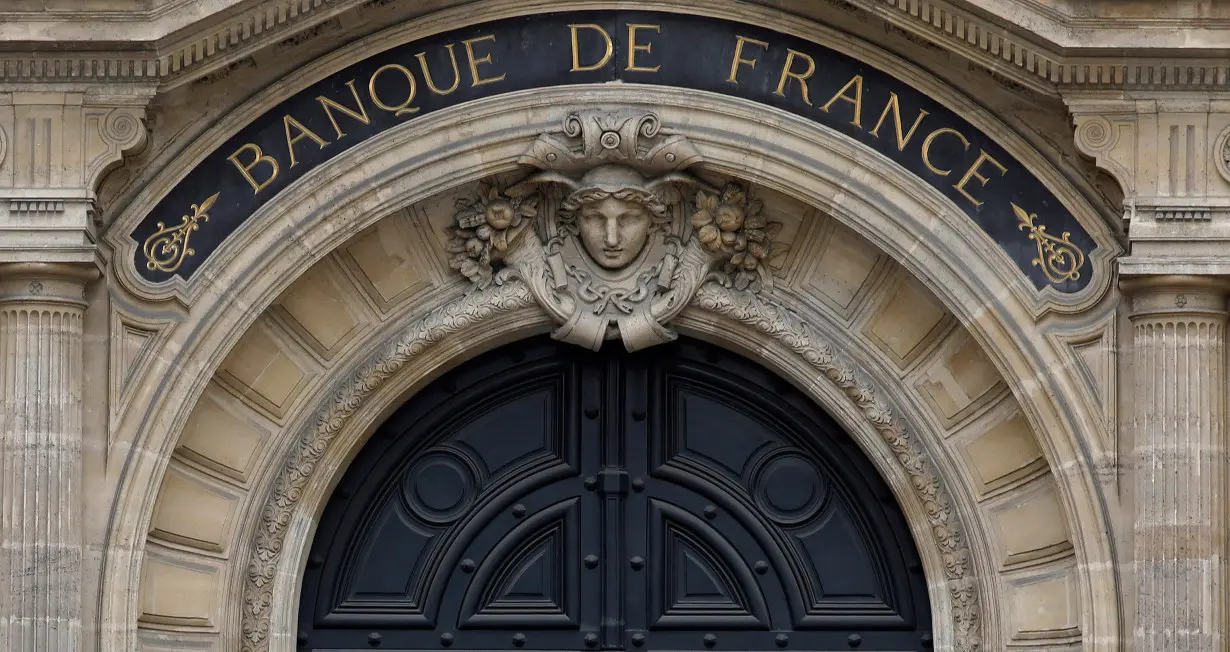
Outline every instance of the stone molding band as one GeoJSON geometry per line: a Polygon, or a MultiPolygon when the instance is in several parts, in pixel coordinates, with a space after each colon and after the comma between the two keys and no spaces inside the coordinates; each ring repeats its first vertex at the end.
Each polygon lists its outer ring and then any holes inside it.
{"type": "Polygon", "coordinates": [[[1206,312],[1224,314],[1227,310],[1226,301],[1230,291],[1230,279],[1210,276],[1174,275],[1151,275],[1120,278],[1120,287],[1132,300],[1132,318],[1136,319],[1142,316],[1166,313],[1187,313],[1206,312]]]}
{"type": "Polygon", "coordinates": [[[84,309],[86,305],[83,294],[86,284],[101,277],[98,269],[91,265],[60,263],[0,263],[0,303],[19,301],[31,301],[41,303],[68,303],[84,309]]]}

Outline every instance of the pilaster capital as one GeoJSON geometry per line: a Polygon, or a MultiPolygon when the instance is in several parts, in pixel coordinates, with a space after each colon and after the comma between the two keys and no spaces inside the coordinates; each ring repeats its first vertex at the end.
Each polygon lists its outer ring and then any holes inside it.
{"type": "Polygon", "coordinates": [[[145,108],[153,94],[152,89],[126,87],[83,87],[67,90],[29,85],[28,89],[5,86],[0,93],[0,262],[33,262],[96,263],[95,189],[104,174],[122,162],[123,156],[140,150],[146,144],[145,108]]]}
{"type": "Polygon", "coordinates": [[[1120,278],[1120,287],[1131,299],[1131,319],[1169,315],[1191,315],[1203,314],[1224,320],[1227,315],[1227,299],[1230,295],[1230,277],[1183,275],[1153,275],[1120,278]]]}
{"type": "Polygon", "coordinates": [[[67,304],[85,307],[84,294],[87,285],[101,276],[98,267],[92,264],[52,263],[35,262],[31,263],[0,263],[0,306],[15,303],[45,303],[67,304]]]}
{"type": "Polygon", "coordinates": [[[1230,245],[1230,95],[1211,93],[1198,95],[1160,90],[1127,94],[1101,91],[1069,92],[1064,97],[1076,125],[1074,137],[1078,150],[1095,159],[1097,165],[1116,179],[1124,193],[1124,218],[1132,252],[1118,263],[1125,274],[1169,274],[1230,275],[1230,263],[1223,254],[1230,245]]]}

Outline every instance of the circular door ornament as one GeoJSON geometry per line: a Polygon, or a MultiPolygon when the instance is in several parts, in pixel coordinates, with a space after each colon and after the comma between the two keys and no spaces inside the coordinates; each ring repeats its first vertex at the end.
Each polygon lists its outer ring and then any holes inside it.
{"type": "Polygon", "coordinates": [[[781,526],[793,526],[801,524],[815,517],[825,504],[828,493],[827,483],[813,463],[800,453],[793,451],[783,451],[764,460],[752,474],[751,487],[753,498],[758,508],[781,526]]]}
{"type": "Polygon", "coordinates": [[[406,474],[402,484],[402,494],[408,508],[412,514],[430,524],[441,525],[453,522],[471,507],[478,492],[478,476],[469,461],[453,451],[438,451],[426,454],[415,463],[406,474]]]}

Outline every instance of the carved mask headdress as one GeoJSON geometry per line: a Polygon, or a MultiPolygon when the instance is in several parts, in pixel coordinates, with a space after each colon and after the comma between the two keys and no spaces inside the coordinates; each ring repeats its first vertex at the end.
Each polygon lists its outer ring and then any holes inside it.
{"type": "Polygon", "coordinates": [[[682,135],[661,133],[655,114],[627,111],[568,115],[560,132],[542,134],[517,162],[539,170],[505,191],[489,188],[476,199],[462,199],[449,239],[450,263],[480,289],[515,278],[525,283],[538,301],[560,324],[553,337],[596,349],[607,339],[620,338],[631,351],[675,338],[667,325],[708,278],[756,290],[761,261],[768,254],[770,235],[757,202],[749,202],[744,191],[732,185],[720,191],[684,170],[702,161],[699,153],[682,135]],[[667,190],[675,183],[698,189],[690,229],[681,212],[691,203],[667,190]],[[538,190],[545,185],[561,185],[568,194],[557,204],[538,190]]]}

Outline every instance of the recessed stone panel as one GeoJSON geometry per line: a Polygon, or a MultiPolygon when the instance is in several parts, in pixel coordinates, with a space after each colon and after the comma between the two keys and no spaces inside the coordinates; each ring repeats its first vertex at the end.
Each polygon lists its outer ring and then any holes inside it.
{"type": "Polygon", "coordinates": [[[238,497],[206,482],[172,463],[164,477],[153,520],[153,535],[165,540],[214,552],[223,551],[232,517],[238,502],[238,497]]]}
{"type": "Polygon", "coordinates": [[[278,309],[288,326],[303,338],[305,343],[326,359],[330,358],[343,343],[350,339],[360,326],[362,319],[353,305],[346,299],[341,285],[347,281],[338,278],[336,269],[330,261],[326,260],[315,265],[289,288],[277,301],[278,309]]]}
{"type": "Polygon", "coordinates": [[[422,266],[422,256],[411,243],[419,238],[409,224],[404,213],[399,212],[380,221],[375,225],[346,244],[340,254],[344,264],[349,268],[359,285],[365,289],[375,305],[382,312],[431,286],[430,276],[422,266]]]}
{"type": "Polygon", "coordinates": [[[844,317],[849,317],[859,304],[858,300],[881,275],[882,270],[891,266],[886,256],[865,239],[835,220],[824,216],[826,222],[820,235],[818,250],[814,257],[809,257],[813,262],[803,283],[805,288],[844,317]]]}
{"type": "Polygon", "coordinates": [[[140,587],[141,620],[147,623],[191,627],[208,627],[215,624],[218,581],[217,569],[204,564],[152,552],[145,557],[140,587]]]}
{"type": "Polygon", "coordinates": [[[306,365],[299,356],[293,354],[294,345],[284,336],[278,336],[265,318],[258,321],[243,337],[224,361],[216,379],[234,391],[236,395],[277,417],[281,417],[292,400],[308,379],[306,365]]]}
{"type": "Polygon", "coordinates": [[[936,355],[937,361],[929,366],[919,387],[940,416],[950,424],[962,419],[979,406],[983,405],[998,392],[1004,389],[1002,378],[981,348],[964,330],[957,330],[936,355]]]}
{"type": "Polygon", "coordinates": [[[884,293],[881,301],[863,329],[865,334],[900,367],[907,367],[941,333],[949,322],[947,311],[933,294],[912,277],[904,277],[897,285],[884,293]]]}
{"type": "Polygon", "coordinates": [[[1079,635],[1080,615],[1080,600],[1074,570],[1069,566],[1057,572],[1052,572],[1045,575],[1016,581],[1010,590],[1014,641],[1041,644],[1045,642],[1062,644],[1069,641],[1063,640],[1079,635]]]}
{"type": "Polygon", "coordinates": [[[257,426],[254,420],[237,415],[246,408],[238,405],[224,407],[224,403],[236,401],[228,391],[211,382],[197,405],[185,428],[177,454],[219,473],[242,482],[246,481],[259,454],[268,439],[268,433],[257,426]]]}
{"type": "Polygon", "coordinates": [[[1024,416],[1018,409],[1013,409],[1005,418],[999,419],[965,445],[965,456],[981,485],[980,489],[983,494],[1044,469],[1046,464],[1034,434],[1024,416]]]}
{"type": "Polygon", "coordinates": [[[1071,545],[1062,507],[1056,494],[1053,482],[1048,479],[1044,485],[1033,487],[1014,496],[994,509],[992,520],[999,534],[1000,546],[1003,552],[1002,563],[1005,567],[1071,552],[1071,545]]]}
{"type": "Polygon", "coordinates": [[[804,242],[801,236],[805,230],[804,225],[806,220],[818,219],[815,209],[786,195],[758,186],[750,195],[753,200],[761,200],[764,205],[763,212],[767,219],[780,225],[773,240],[769,257],[764,262],[778,277],[788,277],[790,269],[798,267],[791,262],[803,257],[805,253],[798,250],[800,243],[804,242]]]}

